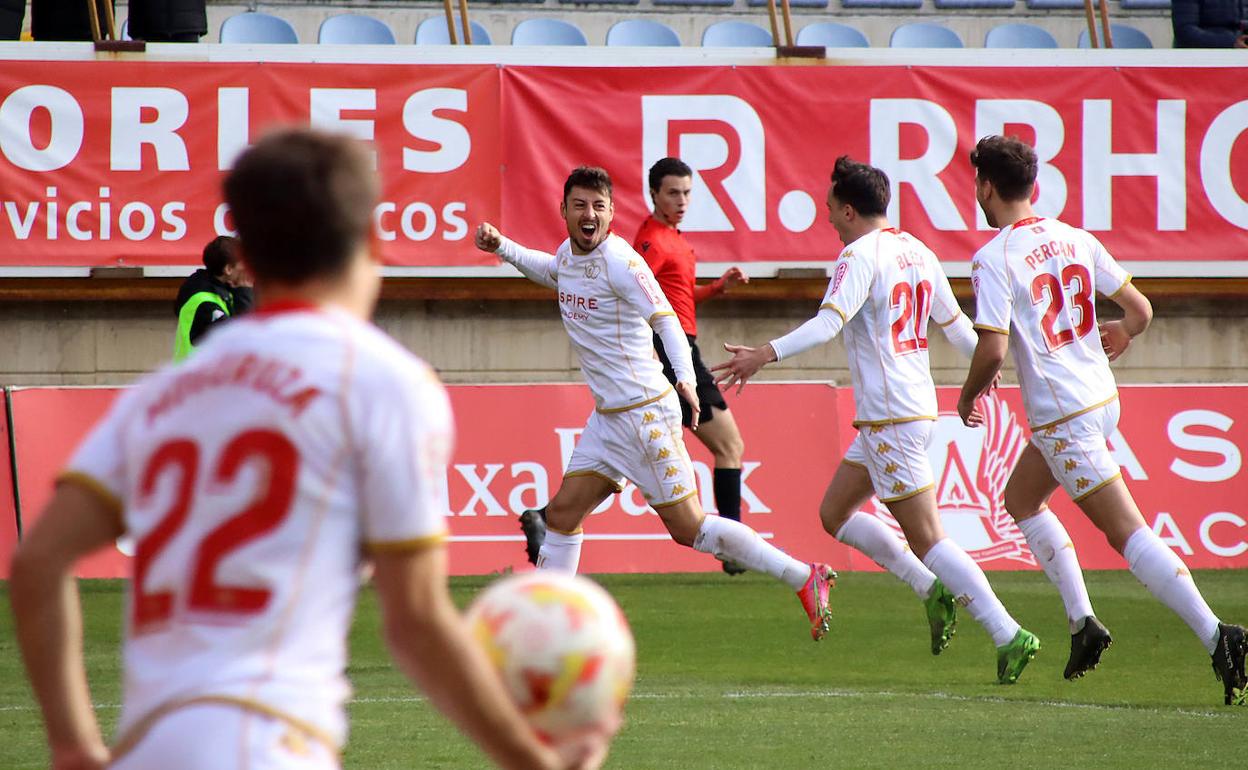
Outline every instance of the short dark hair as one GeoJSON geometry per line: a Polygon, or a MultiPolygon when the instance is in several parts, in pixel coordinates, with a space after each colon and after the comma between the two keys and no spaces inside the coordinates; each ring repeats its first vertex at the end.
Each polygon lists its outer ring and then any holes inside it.
{"type": "Polygon", "coordinates": [[[202,261],[204,266],[213,277],[221,277],[228,266],[238,260],[237,249],[237,239],[230,236],[223,235],[215,238],[205,245],[202,252],[202,261]]]}
{"type": "Polygon", "coordinates": [[[834,187],[833,194],[836,199],[851,206],[860,214],[866,216],[884,216],[891,198],[891,191],[888,177],[883,171],[870,165],[852,160],[847,154],[837,158],[831,177],[834,187]]]}
{"type": "Polygon", "coordinates": [[[653,191],[660,190],[663,178],[668,176],[687,177],[692,177],[692,168],[678,158],[672,157],[665,157],[654,164],[650,169],[648,175],[649,189],[653,191]]]}
{"type": "Polygon", "coordinates": [[[1038,170],[1037,158],[1033,148],[1015,136],[1008,137],[992,135],[981,138],[970,155],[970,161],[980,179],[990,182],[1004,201],[1011,202],[1031,199],[1038,170]]]}
{"type": "Polygon", "coordinates": [[[612,198],[613,191],[611,178],[605,170],[599,167],[579,166],[572,171],[565,182],[563,193],[563,200],[566,201],[569,194],[574,187],[579,187],[597,191],[604,194],[608,199],[612,198]]]}
{"type": "Polygon", "coordinates": [[[282,129],[265,137],[241,155],[224,182],[224,197],[230,208],[249,268],[256,279],[295,286],[316,278],[341,275],[355,252],[369,235],[380,186],[371,157],[364,145],[355,139],[309,129],[282,129]]]}

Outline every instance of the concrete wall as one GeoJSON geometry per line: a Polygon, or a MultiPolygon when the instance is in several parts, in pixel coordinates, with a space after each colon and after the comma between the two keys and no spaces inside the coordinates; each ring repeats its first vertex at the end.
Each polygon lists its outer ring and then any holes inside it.
{"type": "MultiPolygon", "coordinates": [[[[11,302],[0,306],[0,385],[124,384],[169,359],[174,325],[171,303],[159,302],[11,302]]],[[[384,300],[376,316],[379,325],[440,370],[445,380],[453,383],[559,381],[580,380],[580,375],[553,301],[465,302],[384,300]]],[[[1157,298],[1155,324],[1114,367],[1120,383],[1248,382],[1248,306],[1238,301],[1182,301],[1157,298]]],[[[817,301],[780,302],[721,298],[701,306],[699,343],[708,362],[723,361],[722,342],[757,343],[772,339],[806,320],[816,310],[817,301]]],[[[843,345],[838,342],[763,371],[766,378],[849,381],[843,345]]],[[[934,328],[931,343],[933,372],[939,384],[960,384],[967,365],[934,328]]]]}
{"type": "MultiPolygon", "coordinates": [[[[585,32],[591,45],[604,45],[607,29],[617,21],[632,18],[649,18],[659,20],[676,30],[685,45],[699,45],[703,29],[713,22],[728,19],[747,20],[768,28],[767,7],[751,7],[746,0],[734,0],[730,6],[710,7],[655,6],[654,0],[638,0],[636,5],[577,3],[561,0],[474,2],[470,3],[470,17],[486,27],[494,44],[508,44],[515,24],[530,17],[553,16],[574,22],[585,32]]],[[[1005,22],[1031,23],[1047,28],[1063,47],[1075,47],[1079,33],[1087,28],[1083,9],[1033,11],[1021,0],[1011,9],[939,10],[928,0],[919,9],[895,11],[884,9],[844,9],[838,0],[830,0],[827,8],[792,8],[793,32],[810,23],[829,20],[849,24],[863,31],[873,46],[886,46],[895,26],[915,20],[939,22],[955,30],[969,47],[980,47],[989,28],[1005,22]]],[[[208,1],[209,31],[203,42],[216,42],[222,21],[236,13],[257,10],[283,17],[295,27],[301,42],[316,43],[319,26],[324,19],[343,12],[363,13],[386,21],[401,43],[413,42],[417,24],[430,17],[443,18],[442,2],[379,0],[364,2],[348,0],[268,0],[256,3],[208,1]]],[[[1113,22],[1129,23],[1147,34],[1156,48],[1171,48],[1172,38],[1169,9],[1125,10],[1114,0],[1108,4],[1113,22]]],[[[117,16],[119,25],[128,13],[120,2],[117,16]]]]}

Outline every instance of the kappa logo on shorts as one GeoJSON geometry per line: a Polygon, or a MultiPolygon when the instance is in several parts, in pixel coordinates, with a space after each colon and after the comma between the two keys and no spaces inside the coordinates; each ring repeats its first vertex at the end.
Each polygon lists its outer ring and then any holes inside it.
{"type": "Polygon", "coordinates": [[[899,469],[899,465],[894,462],[890,462],[885,466],[884,471],[885,473],[890,474],[895,473],[899,469]]]}
{"type": "Polygon", "coordinates": [[[655,459],[662,460],[667,459],[671,453],[670,449],[666,447],[662,447],[658,452],[655,459]]]}
{"type": "Polygon", "coordinates": [[[893,448],[886,442],[880,442],[876,449],[876,453],[882,455],[892,451],[893,448]]]}
{"type": "Polygon", "coordinates": [[[884,431],[886,426],[882,425],[870,425],[869,432],[874,435],[884,431]]]}
{"type": "Polygon", "coordinates": [[[668,479],[679,474],[679,469],[674,466],[669,466],[666,470],[664,476],[665,479],[668,479]]]}
{"type": "Polygon", "coordinates": [[[1064,468],[1067,472],[1074,470],[1078,466],[1078,462],[1074,458],[1068,459],[1064,462],[1064,468]]]}
{"type": "Polygon", "coordinates": [[[652,412],[645,412],[643,415],[642,424],[648,424],[655,421],[657,419],[656,415],[652,412]]]}
{"type": "Polygon", "coordinates": [[[898,481],[893,484],[891,490],[893,494],[899,494],[907,489],[907,485],[903,481],[898,481]]]}
{"type": "Polygon", "coordinates": [[[652,441],[657,440],[663,436],[663,431],[659,429],[652,429],[649,434],[649,439],[652,441]]]}
{"type": "Polygon", "coordinates": [[[1083,490],[1092,484],[1091,480],[1084,477],[1079,477],[1075,483],[1076,488],[1079,492],[1083,490]]]}
{"type": "Polygon", "coordinates": [[[1053,453],[1055,457],[1057,455],[1066,449],[1069,445],[1068,441],[1064,439],[1058,439],[1054,444],[1053,453]]]}
{"type": "Polygon", "coordinates": [[[676,484],[672,489],[672,495],[678,495],[683,494],[687,489],[680,484],[676,484]]]}
{"type": "MultiPolygon", "coordinates": [[[[935,493],[943,527],[954,540],[978,562],[1006,559],[1015,564],[1033,566],[1037,563],[1026,543],[1025,538],[1004,507],[1003,494],[1009,475],[1027,443],[1024,428],[1007,403],[994,396],[985,402],[983,429],[966,428],[954,411],[941,412],[933,427],[928,453],[935,483],[935,493]]],[[[902,537],[901,528],[883,505],[874,498],[863,510],[874,515],[902,537]]]]}

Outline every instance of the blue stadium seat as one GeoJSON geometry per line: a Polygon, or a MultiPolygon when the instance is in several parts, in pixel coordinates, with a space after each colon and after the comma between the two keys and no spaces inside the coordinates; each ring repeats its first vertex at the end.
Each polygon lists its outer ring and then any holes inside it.
{"type": "MultiPolygon", "coordinates": [[[[419,45],[450,45],[445,15],[430,17],[424,20],[417,26],[414,42],[419,45]]],[[[493,42],[488,32],[478,21],[471,21],[472,45],[489,45],[493,42]]],[[[463,44],[463,30],[461,18],[456,14],[455,22],[458,43],[463,44]]]]}
{"type": "Polygon", "coordinates": [[[934,0],[934,4],[937,9],[976,9],[999,8],[1013,8],[1015,4],[1016,0],[934,0]]]}
{"type": "Polygon", "coordinates": [[[639,4],[640,0],[558,0],[562,4],[569,4],[584,5],[588,4],[595,5],[603,4],[614,5],[635,5],[639,4]]]}
{"type": "Polygon", "coordinates": [[[1027,7],[1030,9],[1045,10],[1050,9],[1084,9],[1084,0],[1027,0],[1027,7]]]}
{"type": "Polygon", "coordinates": [[[669,6],[673,5],[686,6],[729,6],[733,5],[735,0],[654,0],[654,5],[659,6],[669,6]]]}
{"type": "Polygon", "coordinates": [[[923,0],[841,0],[843,8],[873,8],[906,9],[921,8],[923,0]]]}
{"type": "Polygon", "coordinates": [[[773,42],[771,33],[759,26],[751,23],[738,21],[721,21],[709,25],[704,31],[701,42],[702,47],[771,47],[773,42]]]}
{"type": "Polygon", "coordinates": [[[1121,0],[1120,5],[1122,9],[1132,10],[1137,9],[1169,9],[1171,6],[1171,0],[1121,0]]]}
{"type": "Polygon", "coordinates": [[[680,46],[681,42],[677,33],[665,24],[647,19],[631,19],[618,22],[609,29],[606,36],[606,46],[680,46]]]}
{"type": "Polygon", "coordinates": [[[318,43],[329,44],[395,44],[396,40],[392,31],[385,22],[369,16],[354,14],[340,14],[327,18],[321,25],[318,32],[318,43]]]}
{"type": "MultiPolygon", "coordinates": [[[[1146,34],[1135,28],[1120,24],[1111,23],[1110,27],[1113,45],[1115,49],[1149,49],[1153,48],[1151,40],[1146,34]]],[[[1086,28],[1079,34],[1077,48],[1090,48],[1089,34],[1086,28]]],[[[1100,28],[1098,24],[1098,38],[1099,36],[1100,28]]]]}
{"type": "Polygon", "coordinates": [[[581,46],[589,45],[585,35],[574,23],[552,18],[535,18],[522,21],[513,29],[512,45],[581,46]]]}
{"type": "Polygon", "coordinates": [[[1000,25],[989,30],[985,38],[984,48],[1059,48],[1056,40],[1046,29],[1030,24],[1012,23],[1000,25]]]}
{"type": "Polygon", "coordinates": [[[254,44],[297,44],[298,40],[296,32],[290,23],[278,17],[254,11],[241,13],[227,18],[221,26],[219,37],[221,43],[254,44]]]}
{"type": "Polygon", "coordinates": [[[863,33],[854,27],[834,22],[822,22],[810,24],[802,28],[798,33],[795,41],[797,45],[812,46],[820,46],[834,48],[869,47],[869,42],[863,33]]]}
{"type": "Polygon", "coordinates": [[[893,32],[890,38],[890,47],[907,48],[964,48],[963,42],[956,32],[948,28],[936,24],[921,22],[899,25],[893,32]]]}
{"type": "MultiPolygon", "coordinates": [[[[790,6],[794,8],[827,8],[829,4],[828,0],[790,0],[790,6]]],[[[748,0],[748,5],[752,7],[764,6],[767,5],[767,0],[748,0]]]]}

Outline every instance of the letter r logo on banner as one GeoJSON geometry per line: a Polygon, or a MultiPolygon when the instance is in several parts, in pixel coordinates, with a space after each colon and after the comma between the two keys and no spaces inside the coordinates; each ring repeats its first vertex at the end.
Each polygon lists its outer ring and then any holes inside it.
{"type": "Polygon", "coordinates": [[[729,232],[735,229],[733,219],[739,219],[750,231],[765,231],[766,225],[765,137],[761,120],[752,106],[741,98],[729,95],[643,95],[642,100],[642,189],[648,191],[647,173],[651,165],[663,157],[678,156],[693,169],[695,194],[682,225],[686,231],[729,232]],[[727,203],[735,210],[736,217],[731,217],[727,203]]]}

